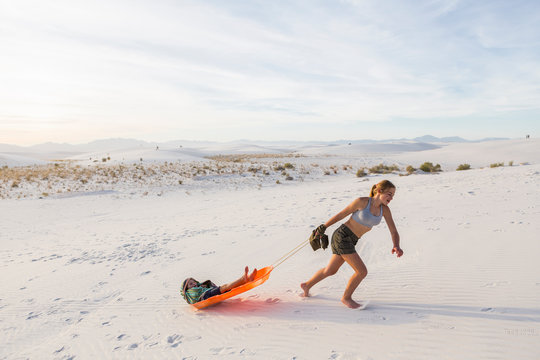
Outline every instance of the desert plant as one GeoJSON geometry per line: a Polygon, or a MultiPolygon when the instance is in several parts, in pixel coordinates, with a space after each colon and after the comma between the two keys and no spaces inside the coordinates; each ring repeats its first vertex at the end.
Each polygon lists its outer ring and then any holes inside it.
{"type": "Polygon", "coordinates": [[[399,171],[399,167],[397,165],[387,166],[381,163],[381,164],[371,167],[369,170],[371,173],[384,174],[390,173],[394,171],[399,171]]]}
{"type": "Polygon", "coordinates": [[[441,168],[440,164],[434,165],[430,162],[426,162],[420,166],[419,169],[425,172],[438,172],[442,171],[441,168]]]}
{"type": "Polygon", "coordinates": [[[408,165],[406,169],[407,173],[410,174],[414,173],[417,169],[416,170],[413,166],[409,165],[408,165]]]}
{"type": "Polygon", "coordinates": [[[357,177],[363,177],[367,175],[367,173],[366,173],[364,168],[362,168],[358,170],[356,174],[357,177]]]}
{"type": "Polygon", "coordinates": [[[513,166],[513,161],[509,161],[509,165],[508,163],[509,166],[513,166]]]}
{"type": "Polygon", "coordinates": [[[469,164],[460,164],[457,168],[456,170],[458,171],[469,170],[471,168],[469,164]]]}
{"type": "Polygon", "coordinates": [[[492,168],[504,166],[504,163],[492,163],[491,165],[490,163],[490,168],[492,168]]]}
{"type": "Polygon", "coordinates": [[[293,164],[289,163],[285,163],[284,166],[286,169],[293,169],[295,168],[293,164]]]}

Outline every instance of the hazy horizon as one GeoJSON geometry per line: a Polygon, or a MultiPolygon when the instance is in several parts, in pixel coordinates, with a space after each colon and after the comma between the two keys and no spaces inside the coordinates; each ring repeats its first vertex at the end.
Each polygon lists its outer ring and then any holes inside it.
{"type": "MultiPolygon", "coordinates": [[[[149,146],[156,145],[160,145],[177,142],[196,143],[221,143],[225,144],[230,143],[244,142],[256,144],[261,143],[328,143],[351,142],[367,142],[406,141],[420,141],[424,138],[433,137],[435,142],[440,141],[444,141],[457,142],[461,141],[468,142],[477,142],[499,140],[516,140],[521,138],[525,139],[525,137],[516,138],[506,137],[498,137],[478,138],[474,139],[470,138],[465,138],[461,136],[453,136],[437,137],[427,134],[410,138],[397,138],[375,139],[366,138],[362,139],[345,138],[317,140],[318,139],[305,140],[283,139],[270,140],[252,139],[239,139],[219,141],[220,140],[205,140],[175,139],[163,141],[156,141],[133,138],[116,137],[93,139],[89,141],[79,142],[62,142],[48,141],[25,145],[10,143],[4,143],[0,142],[1,145],[20,147],[31,147],[50,144],[76,146],[86,145],[98,142],[139,142],[148,144],[149,146]]],[[[429,140],[424,141],[429,142],[429,140]]]]}

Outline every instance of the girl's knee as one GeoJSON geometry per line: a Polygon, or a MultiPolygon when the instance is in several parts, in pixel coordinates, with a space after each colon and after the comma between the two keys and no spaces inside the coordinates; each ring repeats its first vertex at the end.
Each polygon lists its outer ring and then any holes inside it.
{"type": "Polygon", "coordinates": [[[364,269],[361,269],[357,271],[356,270],[356,275],[362,279],[363,279],[368,275],[368,271],[367,268],[362,268],[364,269]]]}
{"type": "Polygon", "coordinates": [[[339,268],[324,268],[323,271],[324,275],[327,276],[331,276],[337,273],[338,269],[339,268]]]}

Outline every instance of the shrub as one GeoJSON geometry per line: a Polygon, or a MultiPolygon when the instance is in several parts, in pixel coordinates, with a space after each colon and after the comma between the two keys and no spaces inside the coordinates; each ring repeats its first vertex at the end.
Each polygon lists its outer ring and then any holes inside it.
{"type": "Polygon", "coordinates": [[[364,168],[362,168],[358,170],[356,174],[357,177],[363,177],[367,175],[367,173],[366,173],[364,168]]]}
{"type": "Polygon", "coordinates": [[[513,166],[513,161],[509,161],[509,166],[513,166]]]}
{"type": "Polygon", "coordinates": [[[442,171],[441,168],[440,164],[435,165],[435,166],[430,162],[426,162],[420,166],[419,169],[425,172],[438,172],[442,171]]]}
{"type": "Polygon", "coordinates": [[[397,165],[387,166],[381,163],[381,164],[375,166],[370,168],[369,170],[371,173],[384,174],[390,173],[394,171],[399,171],[399,167],[397,165]]]}
{"type": "Polygon", "coordinates": [[[409,165],[408,165],[406,169],[407,173],[410,174],[414,173],[417,169],[416,170],[413,166],[409,165]]]}
{"type": "Polygon", "coordinates": [[[293,169],[295,168],[293,164],[289,163],[285,163],[284,166],[286,169],[293,169]]]}
{"type": "Polygon", "coordinates": [[[490,163],[490,168],[492,168],[504,166],[504,163],[492,163],[491,165],[490,163]]]}
{"type": "Polygon", "coordinates": [[[457,168],[456,170],[459,171],[465,170],[469,170],[471,168],[469,164],[460,164],[457,168]]]}

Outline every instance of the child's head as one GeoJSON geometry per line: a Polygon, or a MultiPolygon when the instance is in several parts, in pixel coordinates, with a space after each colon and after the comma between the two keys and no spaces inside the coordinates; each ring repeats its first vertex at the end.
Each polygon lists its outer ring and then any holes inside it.
{"type": "Polygon", "coordinates": [[[199,285],[198,281],[193,278],[190,277],[185,279],[182,285],[182,288],[183,292],[184,292],[193,287],[195,287],[199,285]]]}
{"type": "Polygon", "coordinates": [[[200,285],[198,281],[193,278],[186,278],[182,284],[181,293],[182,297],[189,303],[194,303],[190,300],[193,296],[189,294],[188,290],[194,287],[196,287],[200,285]]]}

